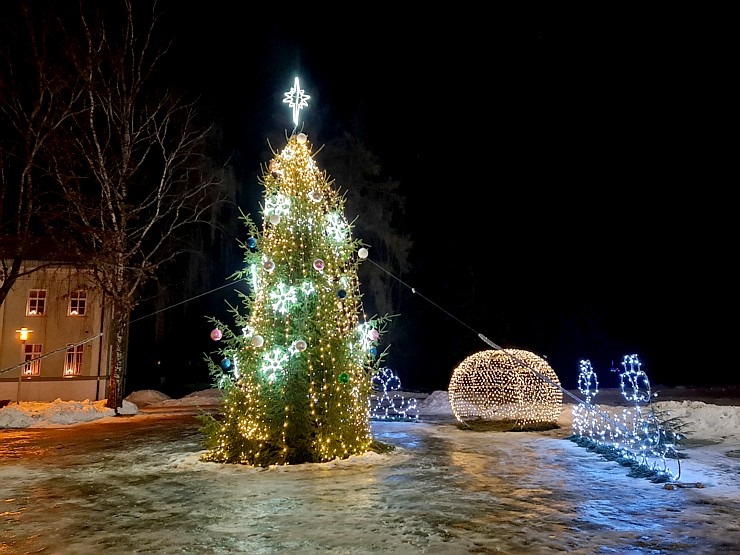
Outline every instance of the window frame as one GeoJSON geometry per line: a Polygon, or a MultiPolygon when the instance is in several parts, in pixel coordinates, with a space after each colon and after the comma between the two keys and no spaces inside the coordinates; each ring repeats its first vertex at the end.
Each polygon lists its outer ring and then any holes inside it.
{"type": "Polygon", "coordinates": [[[63,372],[63,377],[70,377],[82,375],[84,351],[84,344],[73,344],[69,343],[65,353],[65,358],[63,372]]]}
{"type": "Polygon", "coordinates": [[[46,313],[46,303],[48,296],[48,289],[30,289],[28,293],[26,308],[26,316],[35,317],[43,317],[46,313]],[[32,305],[35,305],[35,311],[32,311],[32,305]],[[41,309],[39,312],[39,306],[41,309]]]}
{"type": "Polygon", "coordinates": [[[43,352],[43,344],[24,343],[22,347],[22,354],[24,362],[22,369],[22,375],[25,377],[39,376],[41,373],[41,356],[43,352]]]}
{"type": "Polygon", "coordinates": [[[70,292],[67,310],[67,316],[74,317],[83,317],[87,315],[87,290],[83,289],[77,289],[70,292]],[[76,301],[76,313],[73,307],[76,301]]]}

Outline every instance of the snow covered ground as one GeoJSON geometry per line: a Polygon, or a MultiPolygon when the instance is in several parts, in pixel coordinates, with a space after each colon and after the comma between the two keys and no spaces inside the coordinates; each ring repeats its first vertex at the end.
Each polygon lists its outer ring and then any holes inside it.
{"type": "MultiPolygon", "coordinates": [[[[160,553],[305,553],[314,554],[426,553],[591,554],[614,553],[636,555],[740,553],[740,404],[713,396],[702,399],[690,390],[671,391],[656,407],[685,422],[687,438],[679,483],[702,486],[669,490],[662,484],[628,476],[628,469],[566,439],[572,434],[572,404],[565,403],[556,429],[540,432],[473,432],[456,423],[445,391],[418,396],[419,421],[372,421],[375,438],[396,447],[387,454],[372,453],[328,463],[263,469],[201,462],[200,434],[187,416],[197,407],[216,409],[219,393],[209,390],[175,400],[155,391],[140,391],[128,396],[121,411],[127,418],[117,417],[101,403],[12,403],[0,411],[0,456],[0,553],[160,553]]],[[[620,405],[617,398],[604,390],[604,407],[620,405]]]]}

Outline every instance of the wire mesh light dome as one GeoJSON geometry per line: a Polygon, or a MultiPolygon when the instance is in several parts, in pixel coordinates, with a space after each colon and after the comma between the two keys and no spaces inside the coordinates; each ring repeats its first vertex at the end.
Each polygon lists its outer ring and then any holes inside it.
{"type": "Polygon", "coordinates": [[[562,391],[558,377],[544,359],[528,351],[516,349],[480,351],[464,359],[454,371],[448,389],[449,400],[455,416],[459,422],[482,421],[500,421],[507,424],[509,428],[521,430],[556,426],[562,407],[562,391]]]}

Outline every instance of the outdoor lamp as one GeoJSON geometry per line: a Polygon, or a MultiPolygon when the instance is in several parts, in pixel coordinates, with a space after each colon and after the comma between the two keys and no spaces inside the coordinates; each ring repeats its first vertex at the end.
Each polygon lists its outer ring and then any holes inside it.
{"type": "Polygon", "coordinates": [[[30,335],[30,334],[34,331],[25,327],[20,328],[22,329],[17,329],[16,331],[19,335],[19,340],[23,343],[24,343],[28,340],[30,335]]]}

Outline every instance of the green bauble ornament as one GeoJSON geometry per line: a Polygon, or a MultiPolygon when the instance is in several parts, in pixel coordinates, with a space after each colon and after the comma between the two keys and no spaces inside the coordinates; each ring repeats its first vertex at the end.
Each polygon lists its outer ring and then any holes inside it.
{"type": "Polygon", "coordinates": [[[349,374],[343,372],[338,375],[338,380],[342,383],[348,383],[350,378],[349,374]]]}

